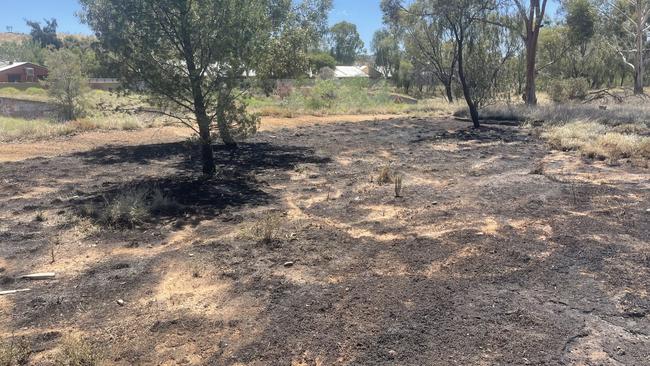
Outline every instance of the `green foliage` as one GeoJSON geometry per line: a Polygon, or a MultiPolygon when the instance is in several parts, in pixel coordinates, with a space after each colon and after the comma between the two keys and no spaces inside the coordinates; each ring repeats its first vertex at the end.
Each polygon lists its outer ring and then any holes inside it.
{"type": "Polygon", "coordinates": [[[323,80],[331,80],[335,78],[336,77],[335,72],[335,70],[329,67],[322,67],[318,72],[318,79],[323,80]]]}
{"type": "Polygon", "coordinates": [[[414,68],[412,64],[408,61],[402,60],[399,65],[398,72],[395,77],[396,85],[404,90],[408,93],[413,80],[413,72],[414,68]]]}
{"type": "Polygon", "coordinates": [[[0,43],[0,60],[7,61],[28,62],[32,62],[40,65],[44,64],[46,54],[47,50],[38,43],[30,40],[31,41],[15,42],[4,42],[0,43]]]}
{"type": "Polygon", "coordinates": [[[81,62],[71,50],[64,49],[51,52],[47,57],[46,64],[49,70],[48,77],[46,82],[48,87],[48,94],[53,100],[59,111],[60,117],[64,120],[73,120],[84,115],[87,109],[86,100],[86,94],[89,90],[87,81],[87,77],[83,74],[81,62]]]}
{"type": "Polygon", "coordinates": [[[572,100],[580,100],[585,98],[589,89],[589,81],[585,78],[571,78],[573,79],[553,80],[548,83],[547,91],[551,99],[555,102],[566,102],[572,100]]]}
{"type": "Polygon", "coordinates": [[[242,130],[251,131],[256,126],[239,126],[240,123],[256,123],[256,119],[246,115],[245,106],[236,101],[242,95],[238,91],[242,86],[242,75],[256,68],[258,62],[264,60],[274,34],[280,34],[287,23],[287,6],[291,6],[291,2],[266,0],[197,0],[192,2],[171,0],[81,0],[84,19],[99,36],[99,46],[103,57],[107,59],[124,81],[126,89],[139,90],[144,86],[152,101],[200,135],[204,175],[214,175],[216,171],[211,144],[215,133],[229,146],[236,145],[235,135],[242,130]]]}
{"type": "Polygon", "coordinates": [[[399,45],[399,41],[396,36],[392,34],[389,30],[385,29],[374,32],[372,47],[375,58],[375,64],[384,77],[396,76],[401,63],[401,51],[399,45]]]}
{"type": "Polygon", "coordinates": [[[364,45],[357,30],[356,25],[345,21],[343,21],[334,25],[330,30],[331,41],[332,45],[331,52],[332,55],[340,65],[353,65],[358,55],[363,51],[364,45]]]}
{"type": "Polygon", "coordinates": [[[310,68],[314,71],[317,72],[326,67],[333,69],[336,67],[336,59],[327,52],[316,52],[312,53],[308,56],[310,68]]]}
{"type": "Polygon", "coordinates": [[[58,25],[56,19],[53,18],[49,20],[44,18],[45,26],[41,27],[40,22],[34,21],[26,20],[27,25],[31,28],[30,33],[31,37],[33,41],[39,44],[43,47],[51,46],[58,49],[61,45],[61,41],[58,39],[56,31],[58,25]]]}
{"type": "Polygon", "coordinates": [[[565,6],[567,14],[566,18],[566,22],[569,32],[569,40],[575,45],[584,47],[591,39],[594,35],[596,28],[597,16],[597,12],[595,8],[590,2],[589,0],[570,0],[566,2],[565,6]]]}
{"type": "Polygon", "coordinates": [[[297,88],[293,93],[283,100],[279,101],[269,98],[262,99],[252,98],[247,101],[249,107],[267,115],[292,116],[296,114],[317,114],[368,113],[393,113],[404,110],[409,106],[395,103],[391,97],[390,89],[386,83],[379,83],[372,85],[366,77],[357,79],[329,80],[316,80],[312,87],[305,87],[297,88]]]}
{"type": "Polygon", "coordinates": [[[273,20],[281,30],[272,34],[259,61],[255,66],[255,70],[258,76],[263,79],[280,79],[297,78],[306,75],[309,67],[313,67],[313,55],[309,52],[319,46],[325,31],[325,26],[327,19],[327,14],[331,8],[332,4],[331,0],[311,0],[294,3],[286,0],[280,2],[275,6],[272,14],[273,20]]]}
{"type": "Polygon", "coordinates": [[[25,90],[26,95],[27,94],[37,96],[43,96],[47,95],[48,92],[45,89],[36,87],[30,87],[25,90]]]}

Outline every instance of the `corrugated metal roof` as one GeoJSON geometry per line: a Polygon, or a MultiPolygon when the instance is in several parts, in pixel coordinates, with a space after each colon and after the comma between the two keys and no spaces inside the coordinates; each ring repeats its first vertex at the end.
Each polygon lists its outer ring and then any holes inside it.
{"type": "Polygon", "coordinates": [[[368,74],[363,71],[361,67],[353,66],[336,66],[335,70],[335,78],[354,78],[356,77],[365,78],[369,77],[368,74]]]}
{"type": "Polygon", "coordinates": [[[0,72],[11,69],[12,68],[27,64],[29,63],[27,62],[16,62],[9,64],[5,64],[4,66],[0,65],[0,72]]]}

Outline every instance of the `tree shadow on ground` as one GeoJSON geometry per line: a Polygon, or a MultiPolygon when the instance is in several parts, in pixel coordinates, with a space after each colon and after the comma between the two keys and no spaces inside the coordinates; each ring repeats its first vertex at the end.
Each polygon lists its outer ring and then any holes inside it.
{"type": "MultiPolygon", "coordinates": [[[[291,169],[300,163],[328,163],[330,159],[316,156],[312,149],[299,146],[281,145],[265,142],[254,142],[252,143],[240,143],[236,149],[230,148],[223,145],[215,145],[213,149],[217,166],[223,169],[237,170],[242,173],[263,169],[291,169]]],[[[201,167],[198,148],[183,142],[176,142],[146,145],[126,146],[107,146],[71,155],[80,158],[89,164],[98,165],[137,164],[146,165],[175,159],[175,167],[190,172],[198,173],[201,167]]]]}
{"type": "Polygon", "coordinates": [[[150,190],[159,189],[162,193],[182,206],[183,210],[162,211],[154,219],[158,222],[173,221],[191,213],[193,221],[211,218],[224,208],[248,205],[267,205],[273,197],[262,188],[268,186],[269,182],[257,178],[256,174],[269,170],[279,174],[277,179],[285,178],[282,173],[293,169],[299,164],[326,164],[330,162],[329,158],[316,156],[313,150],[305,147],[276,145],[272,143],[242,143],[236,150],[219,145],[214,147],[215,158],[218,174],[214,177],[205,177],[201,175],[198,151],[193,151],[183,142],[134,146],[103,147],[86,152],[73,154],[91,165],[103,165],[121,167],[125,164],[150,165],[155,169],[160,164],[164,164],[164,169],[172,169],[169,174],[157,177],[149,175],[107,185],[71,202],[75,206],[91,203],[105,203],[129,190],[140,189],[150,190]]]}
{"type": "Polygon", "coordinates": [[[474,128],[458,129],[454,131],[444,131],[437,133],[432,136],[421,136],[410,142],[415,143],[436,140],[449,140],[465,142],[475,141],[479,143],[502,142],[508,143],[526,141],[529,137],[520,130],[512,128],[496,127],[489,127],[483,126],[477,129],[474,128]]]}

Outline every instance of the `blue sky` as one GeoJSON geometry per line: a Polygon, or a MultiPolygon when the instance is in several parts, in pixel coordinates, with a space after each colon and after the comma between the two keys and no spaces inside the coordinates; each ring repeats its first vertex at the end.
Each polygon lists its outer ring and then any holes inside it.
{"type": "MultiPolygon", "coordinates": [[[[81,8],[77,0],[2,0],[2,9],[0,13],[0,32],[6,32],[8,27],[12,27],[14,32],[27,32],[29,28],[25,25],[24,18],[42,21],[43,18],[57,18],[60,32],[69,33],[92,33],[87,27],[80,23],[75,14],[81,8]]],[[[330,15],[330,23],[333,24],[343,20],[356,24],[367,49],[370,49],[373,33],[382,27],[382,16],[380,8],[380,0],[334,0],[334,8],[330,15]]],[[[550,15],[554,15],[555,6],[551,6],[550,15]]]]}
{"type": "MultiPolygon", "coordinates": [[[[57,18],[60,32],[71,33],[88,33],[92,32],[85,25],[81,24],[74,13],[81,9],[77,0],[2,0],[2,11],[0,11],[0,32],[6,32],[8,26],[13,28],[13,32],[27,32],[29,28],[25,25],[24,18],[42,21],[43,18],[57,18]]],[[[382,26],[382,17],[379,5],[380,0],[334,0],[334,9],[330,15],[331,24],[344,20],[357,24],[360,33],[368,49],[374,32],[382,26]]]]}

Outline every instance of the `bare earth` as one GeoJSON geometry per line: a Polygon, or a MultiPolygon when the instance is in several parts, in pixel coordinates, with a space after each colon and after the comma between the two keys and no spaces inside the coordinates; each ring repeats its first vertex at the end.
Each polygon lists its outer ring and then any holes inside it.
{"type": "Polygon", "coordinates": [[[34,351],[32,364],[47,364],[65,335],[81,334],[105,352],[109,364],[206,365],[649,365],[650,357],[650,170],[624,162],[616,166],[581,159],[576,153],[552,151],[530,131],[515,127],[487,127],[475,132],[466,123],[437,119],[378,117],[266,120],[263,131],[234,152],[216,146],[220,173],[214,180],[199,181],[197,155],[186,151],[186,130],[170,128],[125,132],[90,133],[51,142],[0,145],[0,290],[31,288],[29,292],[0,297],[0,335],[27,336],[34,351]],[[100,203],[131,186],[157,186],[189,208],[181,215],[156,217],[137,229],[121,230],[99,227],[78,215],[81,204],[100,203]],[[265,244],[250,235],[250,227],[271,212],[283,216],[275,241],[265,244]],[[392,184],[376,184],[378,172],[388,163],[405,177],[402,198],[395,198],[392,184]],[[57,279],[31,282],[18,279],[21,274],[54,271],[57,279]],[[34,220],[40,212],[46,221],[34,220]]]}

